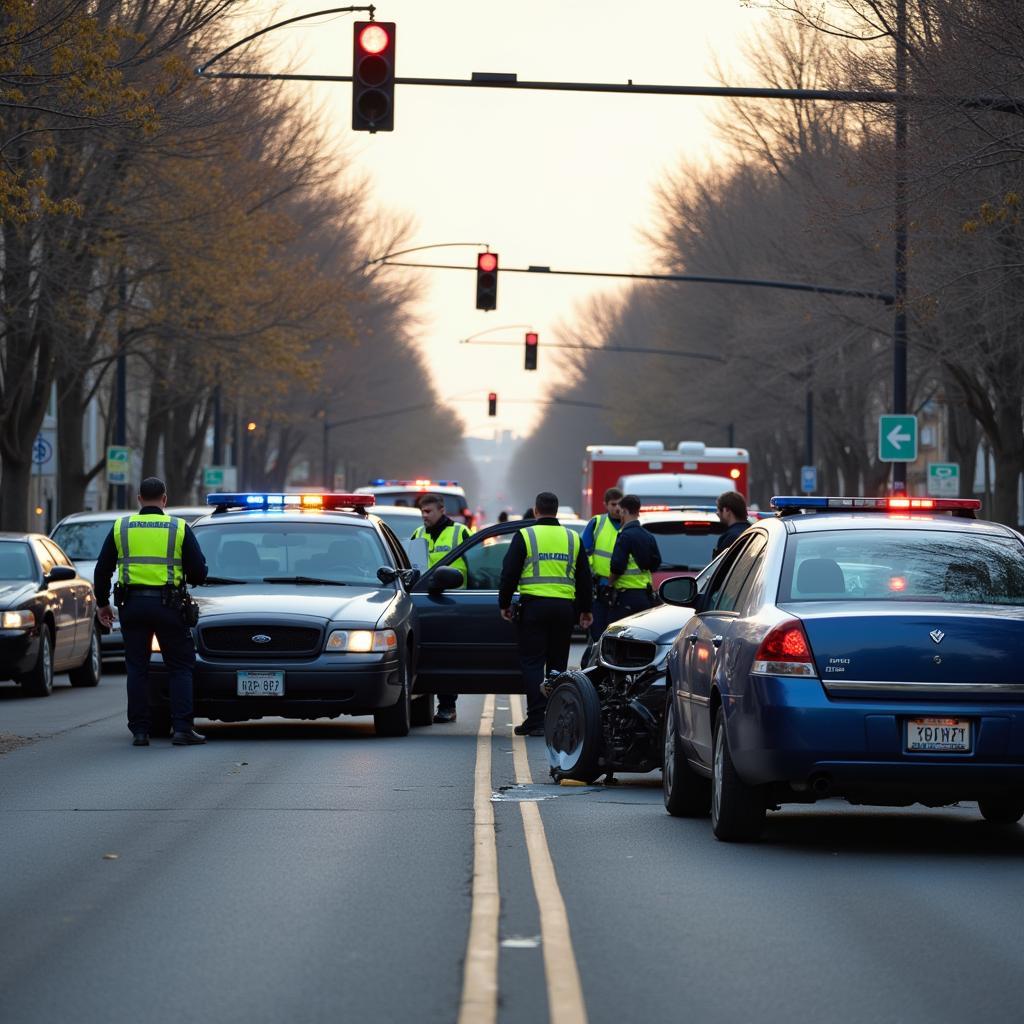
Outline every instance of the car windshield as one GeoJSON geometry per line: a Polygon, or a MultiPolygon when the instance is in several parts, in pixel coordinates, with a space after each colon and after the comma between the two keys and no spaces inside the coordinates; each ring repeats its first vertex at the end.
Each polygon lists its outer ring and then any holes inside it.
{"type": "Polygon", "coordinates": [[[111,531],[113,520],[101,520],[65,522],[58,525],[53,533],[53,539],[65,552],[72,561],[82,560],[89,561],[98,560],[103,543],[111,531]]]}
{"type": "Polygon", "coordinates": [[[7,581],[27,581],[36,578],[36,569],[27,543],[19,541],[0,541],[0,580],[7,581]]]}
{"type": "Polygon", "coordinates": [[[391,564],[375,529],[354,524],[317,522],[243,522],[229,521],[196,525],[195,534],[206,559],[210,577],[250,582],[273,578],[280,580],[298,577],[363,586],[380,586],[376,573],[379,567],[391,564]]]}
{"type": "MultiPolygon", "coordinates": [[[[406,505],[417,509],[419,500],[427,493],[435,493],[424,490],[411,490],[409,491],[399,491],[377,492],[377,500],[383,504],[396,505],[406,505]]],[[[466,506],[466,500],[463,496],[454,494],[442,494],[445,512],[450,517],[462,516],[463,510],[466,506]]]]}
{"type": "Polygon", "coordinates": [[[707,565],[711,560],[717,539],[724,527],[719,523],[709,521],[695,526],[680,522],[643,523],[644,527],[655,536],[661,556],[663,566],[688,569],[700,569],[707,565]]]}
{"type": "Polygon", "coordinates": [[[422,515],[416,510],[412,510],[408,513],[403,513],[396,511],[385,511],[375,507],[369,510],[389,526],[398,538],[402,540],[409,539],[417,528],[423,525],[422,515]]]}
{"type": "Polygon", "coordinates": [[[779,592],[779,603],[828,600],[914,601],[1024,605],[1024,546],[1014,538],[919,530],[871,530],[809,532],[789,538],[779,592]]]}

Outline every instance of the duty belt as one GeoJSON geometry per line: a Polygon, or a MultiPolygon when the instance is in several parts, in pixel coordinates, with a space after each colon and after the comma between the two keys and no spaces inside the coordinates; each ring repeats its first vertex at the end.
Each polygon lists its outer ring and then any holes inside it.
{"type": "Polygon", "coordinates": [[[158,586],[134,585],[128,584],[126,588],[127,593],[131,595],[150,596],[162,597],[165,592],[165,586],[158,586]]]}

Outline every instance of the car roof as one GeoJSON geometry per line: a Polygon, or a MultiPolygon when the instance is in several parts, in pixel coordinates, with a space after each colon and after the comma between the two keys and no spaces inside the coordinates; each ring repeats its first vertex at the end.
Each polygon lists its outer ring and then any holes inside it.
{"type": "Polygon", "coordinates": [[[402,515],[407,515],[411,518],[422,519],[422,514],[419,508],[412,506],[404,506],[380,504],[376,504],[369,507],[367,511],[371,514],[385,513],[389,515],[395,514],[402,515]]]}
{"type": "Polygon", "coordinates": [[[26,542],[32,539],[43,539],[45,535],[37,533],[30,533],[14,531],[4,531],[0,533],[0,540],[26,542]]]}
{"type": "Polygon", "coordinates": [[[374,528],[374,524],[363,514],[348,510],[305,510],[296,508],[280,510],[258,508],[256,509],[233,509],[222,512],[214,512],[193,524],[193,529],[230,522],[247,522],[272,523],[287,522],[291,523],[308,522],[331,523],[337,525],[351,525],[362,527],[374,528]]]}
{"type": "Polygon", "coordinates": [[[122,509],[114,510],[83,511],[69,514],[63,517],[56,525],[54,529],[65,523],[72,522],[111,521],[126,515],[134,514],[138,509],[122,509]]]}
{"type": "MultiPolygon", "coordinates": [[[[1011,528],[991,521],[961,518],[942,513],[904,513],[827,511],[810,514],[787,515],[776,520],[784,525],[788,532],[802,533],[821,532],[840,529],[845,530],[922,530],[938,532],[953,532],[977,535],[982,534],[1021,538],[1011,528]]],[[[762,520],[756,525],[765,525],[773,520],[762,520]]]]}

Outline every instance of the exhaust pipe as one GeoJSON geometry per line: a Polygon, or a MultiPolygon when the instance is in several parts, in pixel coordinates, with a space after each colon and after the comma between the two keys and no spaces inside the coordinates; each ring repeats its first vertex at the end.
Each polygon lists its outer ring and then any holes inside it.
{"type": "Polygon", "coordinates": [[[831,794],[832,788],[832,783],[831,779],[828,775],[822,774],[813,777],[811,781],[810,787],[816,798],[822,799],[827,797],[831,794]]]}

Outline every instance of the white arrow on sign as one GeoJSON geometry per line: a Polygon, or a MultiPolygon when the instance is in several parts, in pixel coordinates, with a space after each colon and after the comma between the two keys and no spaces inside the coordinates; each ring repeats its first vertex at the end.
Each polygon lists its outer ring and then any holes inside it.
{"type": "Polygon", "coordinates": [[[887,440],[895,449],[900,449],[903,442],[912,442],[912,437],[909,433],[903,432],[901,426],[897,425],[885,436],[887,440]]]}

